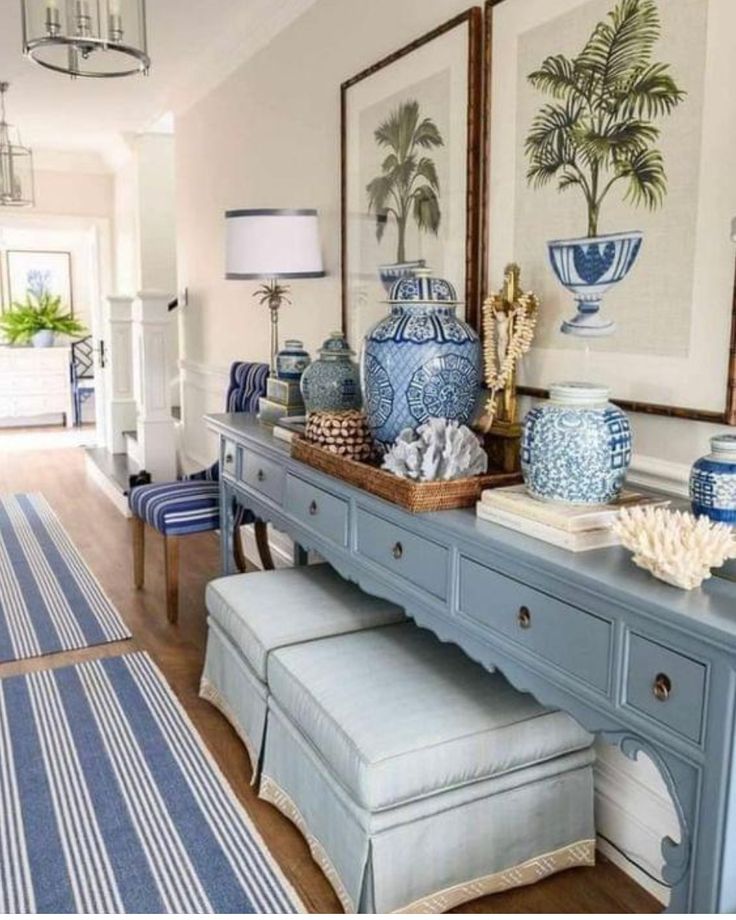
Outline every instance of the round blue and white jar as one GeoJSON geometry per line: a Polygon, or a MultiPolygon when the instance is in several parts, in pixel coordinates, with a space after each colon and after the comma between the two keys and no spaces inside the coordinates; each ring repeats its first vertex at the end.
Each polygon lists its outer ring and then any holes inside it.
{"type": "Polygon", "coordinates": [[[538,499],[578,505],[593,505],[610,503],[620,494],[631,459],[632,445],[631,428],[627,417],[619,408],[608,402],[609,391],[606,387],[583,383],[551,384],[549,400],[532,408],[524,420],[521,449],[522,471],[528,492],[538,499]]]}
{"type": "Polygon", "coordinates": [[[307,412],[322,410],[329,411],[338,411],[361,408],[360,380],[358,366],[351,360],[354,353],[350,348],[344,334],[334,331],[319,350],[319,358],[308,366],[302,375],[300,387],[307,412]]]}
{"type": "Polygon", "coordinates": [[[713,521],[736,525],[736,434],[723,434],[711,438],[711,453],[697,460],[691,469],[690,484],[690,495],[693,513],[697,516],[706,516],[713,521]]]}
{"type": "Polygon", "coordinates": [[[419,269],[414,277],[399,279],[392,288],[390,298],[391,312],[370,330],[364,341],[361,358],[361,381],[365,411],[369,427],[376,442],[384,449],[392,445],[401,431],[407,428],[415,429],[430,418],[444,418],[466,424],[473,419],[480,394],[482,367],[480,339],[476,332],[456,315],[457,299],[455,289],[447,280],[431,276],[428,269],[419,269]]]}
{"type": "Polygon", "coordinates": [[[284,347],[278,352],[276,361],[278,379],[298,381],[309,364],[311,360],[301,340],[286,340],[284,347]]]}

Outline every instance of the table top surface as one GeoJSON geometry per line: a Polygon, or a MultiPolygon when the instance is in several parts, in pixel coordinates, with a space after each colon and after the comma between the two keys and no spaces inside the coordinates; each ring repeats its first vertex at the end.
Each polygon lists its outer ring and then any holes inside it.
{"type": "MultiPolygon", "coordinates": [[[[699,589],[685,591],[663,583],[632,563],[630,551],[617,547],[574,553],[478,518],[473,509],[415,514],[367,493],[362,493],[371,502],[384,507],[388,516],[402,515],[411,519],[415,529],[441,540],[455,538],[470,546],[481,556],[489,553],[517,559],[542,574],[546,574],[638,610],[645,610],[664,625],[671,624],[702,639],[717,643],[722,649],[736,656],[736,582],[720,577],[709,578],[699,589]]],[[[290,455],[289,444],[277,438],[253,416],[247,413],[225,413],[205,416],[208,425],[218,431],[232,434],[236,439],[247,440],[251,446],[282,454],[286,460],[290,455]]],[[[334,478],[341,488],[359,492],[358,488],[334,478]]]]}

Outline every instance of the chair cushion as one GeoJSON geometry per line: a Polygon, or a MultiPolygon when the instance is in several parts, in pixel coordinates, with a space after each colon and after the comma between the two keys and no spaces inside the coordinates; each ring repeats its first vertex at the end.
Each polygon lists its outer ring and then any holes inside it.
{"type": "Polygon", "coordinates": [[[132,513],[163,534],[168,535],[179,535],[214,530],[219,527],[219,487],[216,482],[200,481],[179,481],[167,483],[158,483],[136,487],[130,493],[129,502],[132,513]]]}
{"type": "Polygon", "coordinates": [[[567,714],[545,709],[529,695],[517,692],[499,673],[491,673],[469,659],[457,646],[442,643],[428,632],[408,623],[387,629],[377,629],[284,648],[272,654],[269,666],[269,690],[294,725],[304,734],[354,800],[374,812],[516,770],[522,785],[524,768],[591,746],[594,739],[567,714]]]}
{"type": "Polygon", "coordinates": [[[206,606],[212,618],[240,650],[258,677],[265,682],[267,678],[267,660],[270,652],[286,646],[402,621],[404,617],[403,611],[394,604],[366,594],[354,585],[340,577],[329,565],[323,564],[219,578],[209,583],[206,592],[206,606]]]}

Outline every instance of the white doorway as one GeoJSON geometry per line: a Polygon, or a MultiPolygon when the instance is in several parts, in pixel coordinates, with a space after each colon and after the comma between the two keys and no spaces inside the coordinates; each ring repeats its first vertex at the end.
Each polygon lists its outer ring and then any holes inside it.
{"type": "Polygon", "coordinates": [[[64,252],[70,255],[73,312],[89,331],[89,345],[93,365],[92,376],[84,385],[86,392],[80,406],[80,427],[74,432],[60,430],[60,417],[35,416],[31,418],[0,421],[0,435],[6,448],[11,449],[11,444],[30,439],[42,447],[70,446],[71,442],[88,446],[105,447],[108,443],[105,407],[105,378],[104,305],[111,281],[111,249],[109,220],[101,219],[20,213],[0,216],[0,251],[5,307],[9,307],[8,272],[8,251],[64,252]]]}

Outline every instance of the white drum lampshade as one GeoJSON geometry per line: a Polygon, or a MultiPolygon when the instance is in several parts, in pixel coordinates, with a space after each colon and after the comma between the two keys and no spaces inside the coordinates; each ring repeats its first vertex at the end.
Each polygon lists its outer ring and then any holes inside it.
{"type": "Polygon", "coordinates": [[[291,210],[279,209],[244,209],[226,211],[226,278],[230,280],[247,280],[268,278],[279,279],[291,279],[323,277],[325,273],[322,260],[317,211],[312,209],[291,210]]]}

